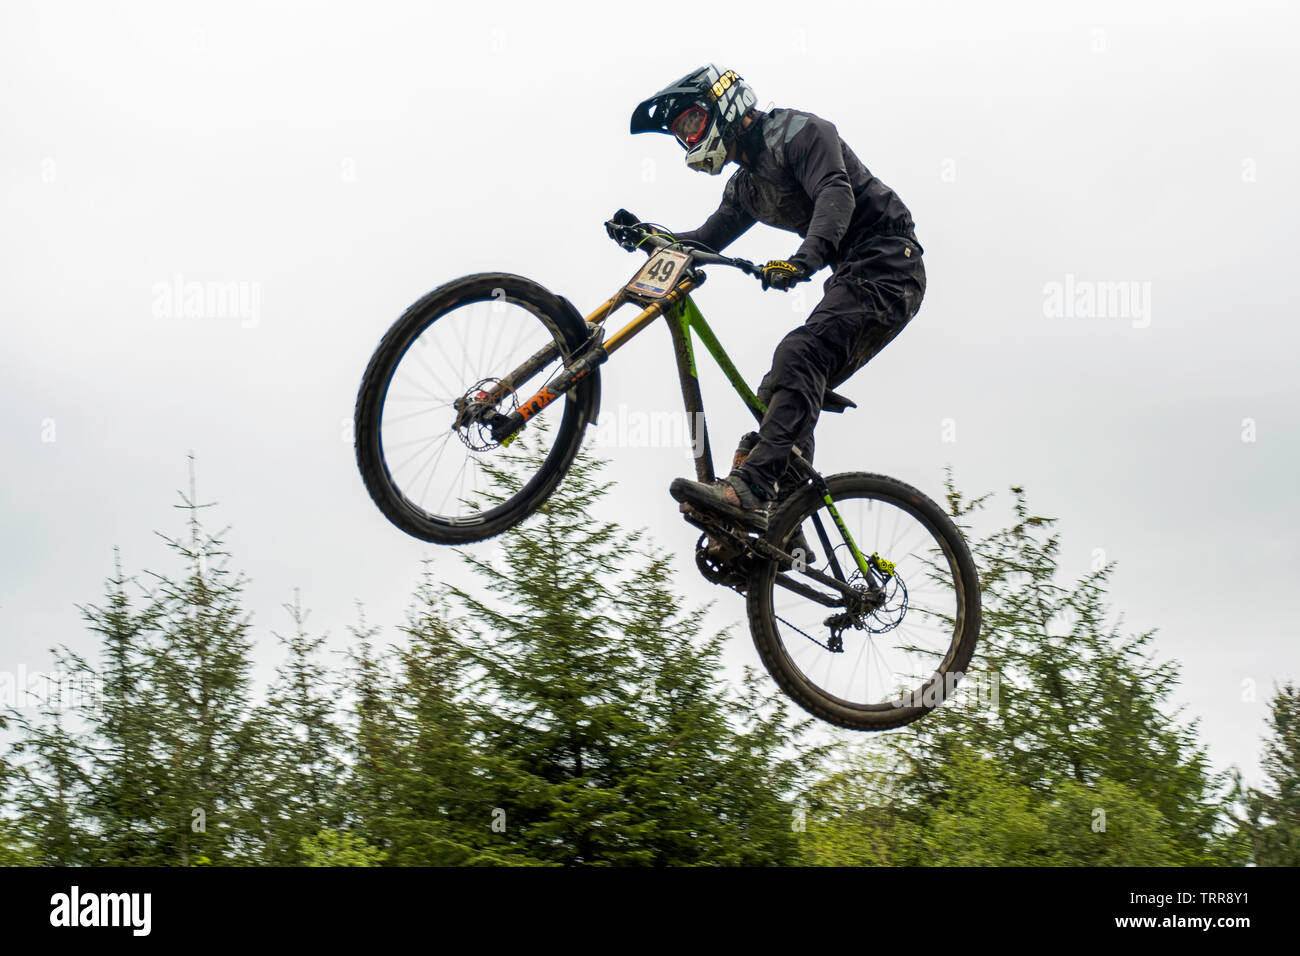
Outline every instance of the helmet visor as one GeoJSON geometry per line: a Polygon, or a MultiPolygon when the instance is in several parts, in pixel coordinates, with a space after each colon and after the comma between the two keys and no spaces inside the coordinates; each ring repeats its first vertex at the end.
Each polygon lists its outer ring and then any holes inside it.
{"type": "Polygon", "coordinates": [[[706,133],[709,123],[709,111],[698,105],[694,105],[685,110],[672,120],[670,129],[681,143],[688,148],[693,147],[699,143],[706,133]]]}

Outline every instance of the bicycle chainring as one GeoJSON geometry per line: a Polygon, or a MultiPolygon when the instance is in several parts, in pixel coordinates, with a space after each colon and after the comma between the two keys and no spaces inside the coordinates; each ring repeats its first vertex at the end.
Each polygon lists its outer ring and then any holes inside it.
{"type": "Polygon", "coordinates": [[[701,535],[697,542],[695,554],[697,566],[702,576],[712,583],[732,588],[743,593],[748,583],[750,562],[749,556],[725,542],[711,537],[706,533],[701,535]]]}

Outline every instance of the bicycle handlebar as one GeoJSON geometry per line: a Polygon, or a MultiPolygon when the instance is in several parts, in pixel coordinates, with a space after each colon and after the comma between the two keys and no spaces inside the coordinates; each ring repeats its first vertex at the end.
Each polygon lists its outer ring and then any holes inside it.
{"type": "MultiPolygon", "coordinates": [[[[613,220],[607,220],[604,225],[610,237],[629,252],[648,247],[650,254],[665,246],[679,245],[679,241],[667,234],[655,232],[645,228],[642,223],[632,224],[617,223],[613,220]]],[[[690,254],[695,264],[708,265],[713,264],[730,266],[761,280],[763,269],[749,260],[724,256],[719,253],[683,245],[683,250],[690,254]]]]}

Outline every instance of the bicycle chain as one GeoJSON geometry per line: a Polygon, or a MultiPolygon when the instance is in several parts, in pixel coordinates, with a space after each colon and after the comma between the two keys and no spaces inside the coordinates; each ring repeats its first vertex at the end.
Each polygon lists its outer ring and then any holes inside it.
{"type": "MultiPolygon", "coordinates": [[[[768,557],[776,558],[785,553],[761,538],[753,542],[739,537],[729,527],[719,524],[713,516],[688,513],[684,515],[686,521],[704,531],[701,541],[697,543],[697,565],[700,561],[701,545],[706,538],[720,539],[727,545],[740,552],[741,557],[753,552],[768,557]]],[[[831,653],[842,652],[843,646],[838,634],[833,633],[831,642],[823,643],[805,631],[779,615],[773,614],[775,618],[813,643],[831,653]],[[832,647],[830,643],[839,643],[839,647],[832,647]]],[[[701,565],[701,573],[713,583],[728,587],[743,596],[747,595],[745,587],[728,583],[706,572],[701,565]]]]}

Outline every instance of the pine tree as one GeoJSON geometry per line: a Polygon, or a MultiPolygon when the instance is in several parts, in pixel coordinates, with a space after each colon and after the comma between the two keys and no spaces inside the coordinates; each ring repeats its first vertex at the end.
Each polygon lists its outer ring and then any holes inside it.
{"type": "Polygon", "coordinates": [[[395,681],[373,644],[379,629],[367,624],[362,614],[360,622],[350,628],[354,645],[349,655],[351,662],[347,678],[352,700],[352,723],[348,730],[345,759],[349,767],[344,788],[343,824],[367,844],[378,847],[386,854],[393,841],[388,819],[395,806],[393,783],[399,729],[388,694],[395,681]]]}
{"type": "Polygon", "coordinates": [[[86,805],[88,827],[95,836],[95,861],[97,865],[159,865],[168,861],[157,850],[161,824],[154,802],[163,785],[164,769],[157,758],[158,701],[149,677],[150,642],[156,635],[160,608],[147,594],[143,608],[135,609],[126,588],[134,581],[122,572],[120,553],[114,552],[114,575],[108,579],[105,605],[80,607],[84,621],[103,639],[99,672],[78,658],[75,672],[85,683],[100,682],[103,706],[83,708],[81,713],[89,742],[89,798],[86,805]]]}
{"type": "Polygon", "coordinates": [[[1264,789],[1250,789],[1246,794],[1247,814],[1246,832],[1250,838],[1254,861],[1260,866],[1300,866],[1300,687],[1289,682],[1276,692],[1270,706],[1269,726],[1272,736],[1266,742],[1261,766],[1268,780],[1264,789]]]}
{"type": "Polygon", "coordinates": [[[67,653],[60,649],[52,651],[56,668],[40,689],[41,700],[36,720],[16,711],[11,716],[20,736],[10,745],[4,773],[8,778],[8,804],[16,811],[15,842],[25,847],[30,861],[37,866],[72,866],[95,862],[94,849],[86,832],[85,806],[90,790],[86,769],[87,757],[85,743],[64,725],[75,718],[76,708],[67,706],[65,681],[71,672],[67,653]]]}
{"type": "MultiPolygon", "coordinates": [[[[766,718],[753,712],[747,729],[732,725],[739,703],[760,707],[761,695],[751,693],[740,702],[719,688],[721,639],[698,640],[698,615],[683,615],[668,578],[666,558],[644,545],[644,534],[592,517],[592,506],[610,486],[596,479],[601,463],[581,454],[559,489],[534,518],[501,539],[506,562],[462,553],[489,595],[481,597],[451,586],[465,623],[455,629],[471,655],[476,679],[474,723],[505,830],[499,841],[519,855],[552,864],[780,863],[796,859],[791,799],[804,765],[784,708],[766,718]]],[[[506,467],[491,472],[506,489],[518,489],[520,479],[506,467]]]]}
{"type": "Polygon", "coordinates": [[[636,759],[628,768],[627,797],[637,806],[662,808],[662,814],[647,814],[644,835],[654,863],[706,862],[717,865],[767,864],[794,860],[799,852],[791,796],[824,755],[824,749],[798,743],[814,722],[809,718],[791,720],[791,706],[769,680],[747,668],[738,692],[730,693],[719,675],[727,632],[702,636],[705,607],[684,613],[674,589],[669,555],[648,546],[628,553],[637,560],[620,583],[618,599],[609,606],[622,638],[631,644],[643,694],[637,705],[643,724],[636,759]]]}
{"type": "Polygon", "coordinates": [[[153,610],[134,611],[126,591],[129,581],[121,571],[120,556],[115,553],[114,574],[109,578],[105,606],[80,608],[86,623],[105,640],[102,670],[65,648],[54,650],[55,669],[46,682],[53,695],[36,721],[19,715],[20,738],[10,747],[14,756],[23,755],[13,766],[10,801],[20,810],[15,836],[34,860],[45,865],[121,865],[152,863],[148,801],[155,778],[148,757],[152,716],[140,684],[141,660],[153,610]]]}
{"type": "Polygon", "coordinates": [[[228,557],[219,534],[210,534],[201,526],[200,511],[192,483],[190,493],[179,507],[187,512],[188,539],[164,538],[169,548],[183,559],[187,572],[180,579],[158,574],[160,637],[148,654],[149,674],[157,699],[156,746],[166,774],[154,805],[163,823],[158,846],[173,865],[188,866],[205,861],[215,864],[257,861],[266,842],[265,827],[257,817],[256,786],[265,749],[263,721],[252,717],[250,694],[250,622],[240,603],[244,580],[224,568],[228,557]]]}
{"type": "Polygon", "coordinates": [[[64,649],[55,658],[80,692],[67,711],[52,707],[39,722],[22,721],[9,800],[18,811],[18,834],[34,860],[42,864],[173,865],[262,861],[269,831],[257,812],[264,807],[268,727],[250,707],[248,619],[239,606],[242,579],[225,571],[221,538],[203,531],[191,475],[191,492],[181,505],[188,513],[187,540],[163,539],[186,562],[184,576],[157,575],[157,591],[145,593],[142,607],[136,608],[127,592],[130,582],[116,557],[103,606],[81,607],[84,620],[103,639],[99,668],[64,649]]]}
{"type": "Polygon", "coordinates": [[[309,613],[302,607],[299,593],[295,590],[293,604],[284,605],[294,627],[289,636],[275,634],[288,656],[279,667],[266,704],[259,714],[264,750],[256,796],[257,812],[264,833],[263,862],[276,865],[294,865],[304,860],[303,840],[341,825],[340,786],[344,767],[340,756],[345,737],[335,718],[336,693],[325,665],[319,660],[326,635],[309,635],[306,624],[309,613]]]}
{"type": "MultiPolygon", "coordinates": [[[[1193,722],[1185,725],[1166,711],[1178,675],[1175,664],[1155,661],[1149,647],[1154,631],[1131,636],[1109,623],[1104,592],[1114,564],[1094,570],[1072,585],[1058,583],[1060,536],[1051,530],[1054,520],[1031,514],[1022,489],[1014,488],[1013,524],[971,544],[983,588],[983,631],[972,668],[953,700],[935,713],[887,737],[882,771],[896,778],[871,814],[872,825],[897,835],[876,857],[904,864],[987,862],[1030,864],[1202,864],[1222,861],[1218,836],[1225,822],[1223,802],[1224,775],[1211,774],[1193,722]],[[956,841],[964,846],[939,845],[936,840],[956,841]]],[[[948,480],[950,513],[961,523],[982,506],[989,496],[967,501],[948,480]]],[[[831,820],[830,833],[843,826],[831,820]]]]}
{"type": "Polygon", "coordinates": [[[492,805],[481,739],[475,735],[473,699],[482,690],[472,685],[472,663],[430,560],[425,562],[420,585],[401,629],[407,642],[393,651],[396,674],[385,709],[395,729],[388,779],[393,801],[386,818],[388,862],[399,865],[473,865],[532,862],[491,839],[492,805]]]}
{"type": "MultiPolygon", "coordinates": [[[[0,867],[11,867],[27,865],[31,862],[31,852],[14,825],[4,812],[8,799],[9,787],[13,769],[4,755],[0,754],[0,867]]],[[[4,715],[0,713],[0,733],[8,729],[8,723],[4,715]]]]}

